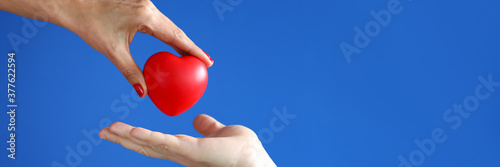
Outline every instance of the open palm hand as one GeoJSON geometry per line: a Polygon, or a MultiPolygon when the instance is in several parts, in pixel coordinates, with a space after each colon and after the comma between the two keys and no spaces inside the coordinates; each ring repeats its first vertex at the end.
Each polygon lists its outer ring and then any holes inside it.
{"type": "Polygon", "coordinates": [[[120,144],[124,147],[150,157],[172,160],[178,163],[188,166],[276,166],[263,147],[256,134],[250,129],[240,125],[235,125],[225,126],[210,116],[202,114],[196,117],[193,122],[194,129],[206,137],[197,138],[185,135],[172,135],[155,132],[139,127],[135,127],[119,122],[114,123],[109,127],[103,128],[100,133],[101,138],[120,144]]]}

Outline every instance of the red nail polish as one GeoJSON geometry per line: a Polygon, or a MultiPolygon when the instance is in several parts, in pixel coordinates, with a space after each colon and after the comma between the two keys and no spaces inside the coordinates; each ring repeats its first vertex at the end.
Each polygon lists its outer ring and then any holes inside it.
{"type": "Polygon", "coordinates": [[[140,97],[142,97],[144,94],[144,90],[142,86],[140,86],[142,85],[138,83],[133,86],[140,97]]]}
{"type": "Polygon", "coordinates": [[[203,51],[208,57],[213,64],[214,62],[214,60],[204,51],[203,51]]]}

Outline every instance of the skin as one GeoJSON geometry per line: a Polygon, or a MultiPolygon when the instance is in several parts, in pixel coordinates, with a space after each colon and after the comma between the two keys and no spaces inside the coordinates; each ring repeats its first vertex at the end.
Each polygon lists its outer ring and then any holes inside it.
{"type": "MultiPolygon", "coordinates": [[[[204,62],[207,67],[212,66],[213,62],[204,52],[189,39],[183,31],[157,9],[151,1],[147,0],[0,0],[0,10],[5,11],[33,19],[47,21],[65,28],[75,33],[91,46],[108,57],[132,85],[139,83],[144,89],[143,97],[147,95],[147,89],[144,77],[142,72],[130,54],[129,46],[137,32],[147,33],[159,39],[172,47],[181,55],[191,55],[197,57],[204,62]]],[[[256,134],[251,130],[243,126],[237,125],[225,126],[208,115],[200,115],[193,120],[193,127],[205,137],[199,138],[183,135],[171,135],[131,126],[120,122],[113,123],[110,127],[103,128],[100,133],[101,138],[120,144],[126,148],[151,157],[171,160],[187,166],[276,166],[263,147],[256,134]]]]}
{"type": "Polygon", "coordinates": [[[263,147],[257,136],[252,130],[240,125],[235,125],[225,126],[210,116],[202,114],[197,116],[193,122],[194,129],[206,137],[197,138],[185,135],[176,135],[164,134],[160,132],[155,132],[139,127],[135,127],[119,122],[115,122],[109,127],[103,128],[99,134],[101,138],[120,144],[126,148],[150,157],[165,159],[171,160],[186,166],[236,166],[240,167],[267,166],[271,167],[276,166],[263,147]]]}
{"type": "Polygon", "coordinates": [[[84,41],[96,50],[102,53],[108,57],[132,85],[139,83],[145,91],[142,97],[146,96],[148,92],[144,77],[142,72],[130,53],[129,46],[137,32],[146,33],[155,37],[174,48],[180,55],[191,55],[197,57],[204,62],[207,67],[212,66],[213,62],[196,44],[188,38],[186,34],[156,8],[152,2],[148,0],[43,0],[39,1],[33,0],[0,0],[0,10],[20,15],[29,18],[40,20],[47,21],[65,28],[80,36],[84,41]]]}

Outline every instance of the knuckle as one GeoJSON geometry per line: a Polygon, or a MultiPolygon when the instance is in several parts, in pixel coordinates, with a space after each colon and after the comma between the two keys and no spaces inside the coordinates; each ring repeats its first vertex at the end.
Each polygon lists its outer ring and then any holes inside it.
{"type": "Polygon", "coordinates": [[[132,6],[132,10],[131,10],[134,14],[136,18],[140,18],[135,20],[138,21],[143,22],[146,21],[152,21],[149,19],[154,17],[151,17],[155,14],[154,12],[156,8],[150,0],[137,0],[132,6]]]}
{"type": "Polygon", "coordinates": [[[162,150],[164,150],[168,152],[171,152],[171,147],[166,144],[162,144],[157,146],[162,150]]]}
{"type": "Polygon", "coordinates": [[[117,138],[114,142],[123,146],[123,141],[122,140],[118,138],[118,140],[117,138]]]}
{"type": "Polygon", "coordinates": [[[154,10],[151,7],[147,6],[142,6],[140,7],[139,7],[137,11],[138,11],[138,15],[139,15],[142,21],[149,23],[154,20],[151,20],[156,17],[153,17],[155,13],[154,14],[154,10]]]}
{"type": "Polygon", "coordinates": [[[136,1],[131,2],[137,6],[135,7],[148,7],[152,4],[151,0],[134,0],[136,1]]]}
{"type": "Polygon", "coordinates": [[[169,144],[167,143],[169,142],[163,142],[163,143],[155,145],[155,147],[158,151],[172,153],[172,154],[176,154],[177,153],[176,150],[178,148],[174,148],[173,145],[169,144]]]}
{"type": "Polygon", "coordinates": [[[203,126],[202,128],[206,130],[207,129],[211,129],[218,128],[219,124],[218,122],[212,121],[206,121],[205,124],[204,128],[203,126]]]}
{"type": "Polygon", "coordinates": [[[150,0],[138,0],[135,7],[137,14],[139,14],[141,16],[152,16],[150,15],[154,13],[153,12],[154,6],[150,0]]]}
{"type": "Polygon", "coordinates": [[[173,31],[175,37],[180,38],[184,38],[185,37],[185,33],[179,28],[175,28],[173,31]]]}
{"type": "Polygon", "coordinates": [[[138,32],[145,33],[151,35],[153,35],[154,30],[154,26],[153,25],[157,24],[158,20],[157,10],[154,6],[151,1],[147,0],[139,0],[136,7],[135,8],[135,14],[137,18],[138,19],[135,19],[137,30],[138,32]]]}
{"type": "Polygon", "coordinates": [[[178,41],[182,41],[185,37],[186,36],[184,32],[179,28],[174,28],[172,31],[172,39],[170,43],[171,44],[172,44],[178,41]]]}
{"type": "Polygon", "coordinates": [[[139,148],[138,148],[137,152],[146,156],[149,157],[151,156],[147,150],[145,148],[141,147],[139,148]]]}

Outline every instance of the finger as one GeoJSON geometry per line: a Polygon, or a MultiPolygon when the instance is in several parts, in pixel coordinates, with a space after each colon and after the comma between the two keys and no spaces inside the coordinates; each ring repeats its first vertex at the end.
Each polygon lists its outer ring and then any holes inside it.
{"type": "Polygon", "coordinates": [[[104,128],[100,131],[99,136],[103,139],[119,144],[126,148],[134,151],[147,156],[150,157],[158,158],[162,158],[163,156],[162,154],[155,151],[146,143],[144,143],[140,141],[129,136],[127,137],[119,135],[112,131],[110,127],[105,127],[107,128],[104,128]]]}
{"type": "Polygon", "coordinates": [[[212,117],[204,114],[200,114],[194,119],[193,124],[194,129],[204,136],[208,136],[218,131],[224,127],[226,126],[222,124],[212,117]]]}
{"type": "Polygon", "coordinates": [[[140,150],[144,150],[141,145],[130,141],[130,140],[127,139],[117,135],[111,132],[109,127],[105,127],[107,128],[104,128],[100,131],[99,136],[103,139],[119,144],[128,149],[133,150],[142,154],[149,156],[148,153],[149,152],[143,151],[140,150]]]}
{"type": "Polygon", "coordinates": [[[174,48],[179,54],[183,55],[189,55],[194,56],[198,58],[208,67],[212,66],[213,60],[202,50],[179,28],[167,17],[159,12],[158,16],[161,17],[160,21],[154,23],[153,30],[150,34],[167,44],[174,48]]]}
{"type": "Polygon", "coordinates": [[[125,138],[130,139],[136,139],[132,137],[131,137],[130,133],[131,131],[134,127],[130,125],[124,123],[118,122],[114,122],[116,123],[111,124],[109,128],[109,131],[115,135],[125,138]]]}
{"type": "Polygon", "coordinates": [[[132,126],[124,123],[118,122],[114,122],[116,123],[111,124],[109,128],[110,132],[123,138],[125,138],[135,143],[146,146],[149,146],[150,143],[149,143],[139,140],[131,135],[132,131],[135,127],[132,126]]]}
{"type": "Polygon", "coordinates": [[[167,152],[167,154],[164,154],[164,158],[184,164],[190,160],[192,160],[196,157],[199,152],[197,149],[197,139],[193,137],[184,135],[174,135],[164,134],[159,132],[155,132],[142,128],[137,127],[132,129],[131,136],[143,142],[150,144],[167,152]]]}
{"type": "Polygon", "coordinates": [[[107,55],[107,56],[119,70],[134,88],[140,97],[145,97],[147,94],[147,85],[146,87],[144,76],[141,70],[134,60],[131,55],[128,47],[123,47],[119,49],[116,49],[115,53],[111,53],[111,55],[107,55]]]}

